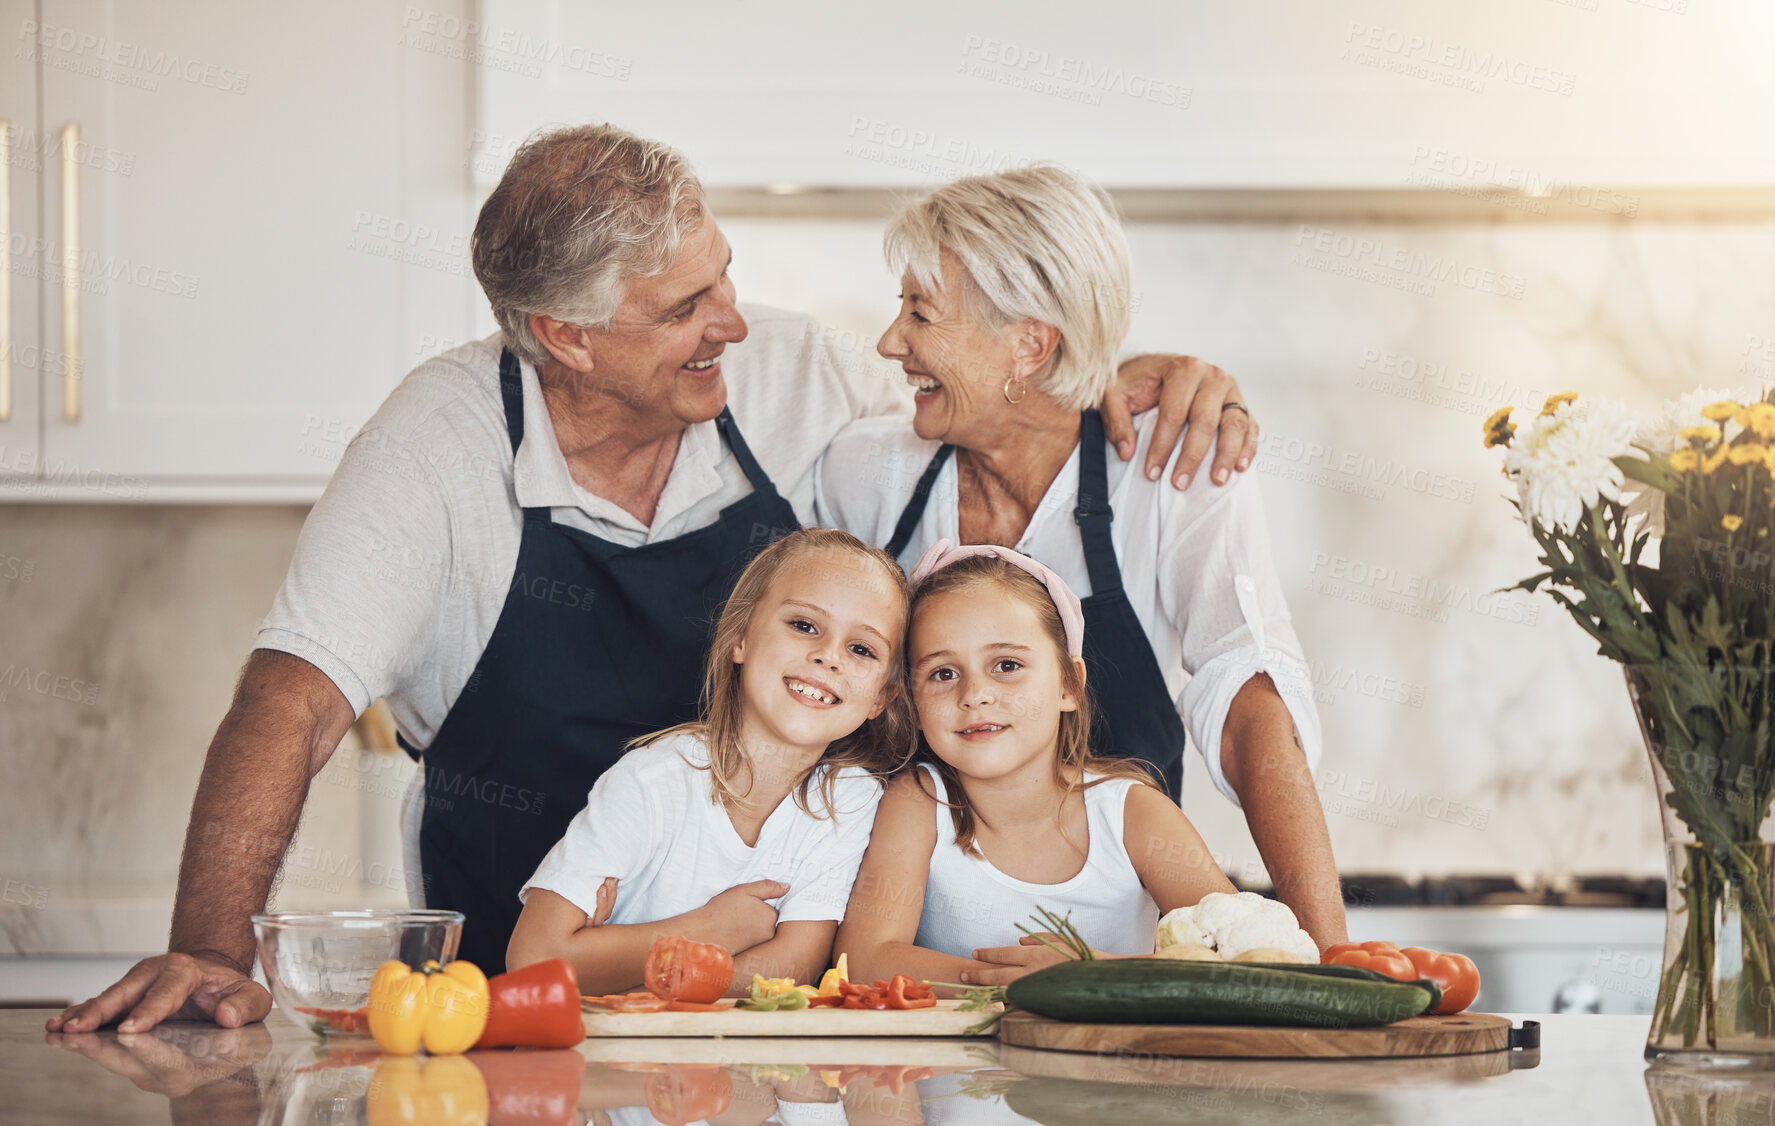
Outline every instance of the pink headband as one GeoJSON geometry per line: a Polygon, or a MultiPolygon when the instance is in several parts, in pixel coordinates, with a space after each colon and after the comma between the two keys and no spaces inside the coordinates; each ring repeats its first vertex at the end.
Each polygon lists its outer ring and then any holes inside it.
{"type": "Polygon", "coordinates": [[[963,559],[975,556],[990,556],[1000,558],[1033,576],[1044,585],[1058,612],[1062,622],[1069,656],[1082,657],[1084,621],[1080,599],[1055,572],[1032,558],[1002,546],[983,544],[953,547],[949,539],[942,539],[924,553],[911,572],[910,583],[914,591],[936,572],[963,559]]]}

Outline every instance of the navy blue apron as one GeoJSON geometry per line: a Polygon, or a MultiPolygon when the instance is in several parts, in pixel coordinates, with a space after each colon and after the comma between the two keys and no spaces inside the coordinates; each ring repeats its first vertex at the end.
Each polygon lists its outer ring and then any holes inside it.
{"type": "MultiPolygon", "coordinates": [[[[1080,480],[1074,518],[1080,529],[1092,592],[1082,603],[1085,625],[1083,651],[1093,712],[1092,749],[1097,754],[1142,758],[1156,767],[1173,797],[1180,795],[1186,734],[1152,647],[1126,596],[1110,532],[1113,511],[1108,501],[1106,449],[1101,417],[1096,410],[1086,410],[1080,425],[1080,480]]],[[[923,516],[933,484],[955,447],[945,443],[932,457],[901,515],[886,551],[898,559],[923,516]]]]}
{"type": "MultiPolygon", "coordinates": [[[[461,910],[467,915],[459,955],[492,974],[503,970],[507,945],[521,907],[516,894],[582,807],[593,783],[621,755],[628,740],[697,717],[705,657],[716,617],[745,563],[768,543],[799,526],[793,510],[755,460],[727,408],[716,424],[752,486],[752,493],[724,508],[715,523],[675,538],[637,547],[618,546],[579,529],[553,523],[549,507],[524,508],[522,536],[511,586],[488,646],[425,754],[421,855],[428,907],[461,910]]],[[[525,432],[519,362],[506,350],[500,365],[501,393],[514,456],[525,432]]]]}

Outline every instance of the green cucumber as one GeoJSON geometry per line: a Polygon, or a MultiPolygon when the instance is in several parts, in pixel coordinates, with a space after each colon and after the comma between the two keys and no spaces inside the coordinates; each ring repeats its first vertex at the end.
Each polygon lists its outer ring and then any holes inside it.
{"type": "MultiPolygon", "coordinates": [[[[1304,964],[1290,963],[1235,963],[1267,969],[1276,969],[1313,975],[1379,983],[1395,983],[1400,980],[1373,970],[1347,965],[1304,964]]],[[[1425,1011],[1431,1011],[1440,1006],[1442,998],[1441,986],[1427,978],[1408,983],[1431,992],[1431,1002],[1425,1011]]]]}
{"type": "Polygon", "coordinates": [[[1220,1024],[1333,1027],[1370,1027],[1394,1022],[1426,1012],[1437,1000],[1426,983],[1407,983],[1377,975],[1378,980],[1320,971],[1348,967],[1291,966],[1285,969],[1253,964],[1196,962],[1142,958],[1067,961],[1019,978],[1007,987],[1008,1005],[1054,1019],[1081,1022],[1128,1024],[1220,1024]]]}

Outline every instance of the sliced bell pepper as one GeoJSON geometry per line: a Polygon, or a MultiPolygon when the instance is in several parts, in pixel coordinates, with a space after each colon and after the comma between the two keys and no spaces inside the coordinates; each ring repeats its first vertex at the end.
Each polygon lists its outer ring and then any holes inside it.
{"type": "Polygon", "coordinates": [[[848,953],[841,953],[833,968],[828,969],[822,977],[817,989],[818,996],[834,996],[840,994],[840,986],[848,980],[848,953]]]}
{"type": "Polygon", "coordinates": [[[364,1007],[350,1010],[298,1007],[294,1010],[312,1018],[312,1029],[318,1033],[361,1033],[369,1031],[368,1008],[364,1007]]]}
{"type": "Polygon", "coordinates": [[[383,963],[372,977],[368,1007],[370,1032],[382,1050],[393,1055],[412,1055],[422,1047],[432,1056],[465,1052],[478,1040],[488,1021],[489,995],[487,977],[472,963],[457,960],[445,967],[428,960],[418,971],[397,960],[383,963]]]}
{"type": "Polygon", "coordinates": [[[476,1049],[518,1046],[544,1048],[573,1047],[585,1039],[576,975],[571,965],[563,959],[550,959],[488,979],[489,1011],[487,1025],[474,1045],[476,1049]]]}
{"type": "Polygon", "coordinates": [[[890,981],[884,991],[889,1007],[895,1009],[905,1009],[933,1007],[936,1002],[933,990],[928,986],[917,984],[905,975],[896,974],[890,981]]]}
{"type": "Polygon", "coordinates": [[[581,1000],[618,1012],[660,1012],[666,1010],[669,1002],[648,992],[638,992],[597,996],[585,996],[581,1000]]]}

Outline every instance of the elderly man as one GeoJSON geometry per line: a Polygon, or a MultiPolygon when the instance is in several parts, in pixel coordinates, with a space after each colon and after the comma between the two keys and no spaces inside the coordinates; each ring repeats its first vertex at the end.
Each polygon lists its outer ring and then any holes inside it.
{"type": "MultiPolygon", "coordinates": [[[[407,748],[424,748],[420,841],[427,904],[466,912],[461,955],[496,973],[520,905],[515,894],[628,739],[691,717],[709,622],[750,553],[813,516],[814,463],[850,420],[906,408],[889,382],[852,376],[815,322],[796,314],[736,307],[728,245],[687,162],[670,148],[604,125],[546,133],[522,147],[482,209],[473,238],[474,267],[502,331],[425,362],[400,384],[353,442],[304,527],[289,572],[206,759],[188,829],[168,954],[144,960],[107,991],[48,1022],[52,1031],[87,1031],[122,1017],[127,1032],[176,1016],[237,1026],[269,1012],[270,995],[250,978],[255,949],[248,916],[264,906],[312,781],[357,715],[379,696],[388,699],[407,748]]],[[[1105,410],[1124,458],[1134,450],[1129,410],[1151,407],[1162,374],[1168,421],[1148,458],[1155,477],[1188,419],[1179,476],[1196,469],[1218,431],[1215,480],[1250,463],[1254,433],[1230,380],[1197,360],[1131,361],[1105,410]]]]}

